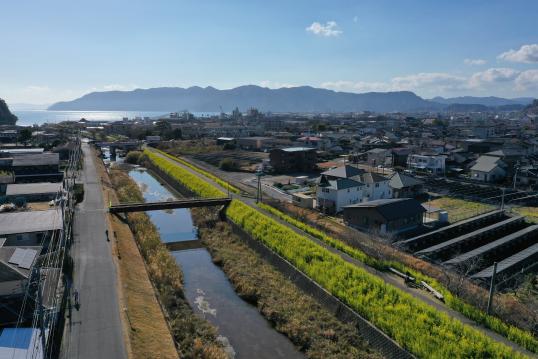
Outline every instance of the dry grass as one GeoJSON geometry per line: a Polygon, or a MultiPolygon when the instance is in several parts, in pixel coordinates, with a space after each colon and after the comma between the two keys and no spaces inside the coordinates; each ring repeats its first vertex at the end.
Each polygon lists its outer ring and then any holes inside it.
{"type": "MultiPolygon", "coordinates": [[[[147,274],[155,287],[159,299],[166,311],[171,333],[181,357],[190,358],[215,359],[225,359],[226,355],[217,339],[218,332],[211,324],[201,317],[197,316],[192,310],[184,296],[181,270],[166,247],[160,240],[159,232],[148,216],[142,212],[128,214],[129,227],[134,235],[147,270],[147,274]]],[[[139,188],[133,180],[125,173],[119,170],[114,170],[111,175],[117,195],[122,201],[142,201],[143,197],[139,188]]],[[[152,321],[152,317],[141,313],[141,320],[152,321]]],[[[120,246],[120,253],[123,259],[125,254],[121,252],[120,246]]],[[[132,270],[126,266],[127,270],[132,270]]],[[[158,340],[155,344],[160,344],[158,340]]]]}
{"type": "Polygon", "coordinates": [[[35,211],[36,210],[48,210],[54,207],[49,206],[49,202],[29,202],[28,204],[27,202],[27,207],[31,210],[35,211]]]}
{"type": "Polygon", "coordinates": [[[538,223],[538,207],[513,207],[512,211],[518,214],[526,217],[529,221],[534,223],[538,223]]]}
{"type": "MultiPolygon", "coordinates": [[[[122,318],[129,340],[129,357],[142,359],[151,358],[178,358],[178,354],[164,316],[156,297],[154,289],[151,283],[142,257],[136,244],[129,226],[121,221],[115,215],[109,215],[110,233],[115,235],[111,235],[114,253],[118,254],[116,262],[118,269],[120,288],[120,298],[121,306],[128,309],[122,313],[122,318]]],[[[110,199],[113,203],[117,203],[116,195],[110,186],[107,174],[101,161],[97,160],[99,177],[106,179],[103,188],[106,204],[110,199]]]]}
{"type": "Polygon", "coordinates": [[[322,307],[311,297],[300,290],[277,270],[259,257],[259,255],[242,242],[231,230],[231,226],[224,222],[216,222],[210,218],[216,218],[215,212],[211,209],[194,208],[192,212],[194,221],[199,228],[200,237],[211,253],[214,262],[221,266],[233,285],[239,296],[258,307],[259,311],[273,324],[276,330],[286,335],[309,358],[381,358],[380,354],[371,350],[358,333],[357,329],[351,324],[344,324],[322,307]]]}
{"type": "Polygon", "coordinates": [[[449,220],[452,223],[470,218],[479,214],[495,209],[495,206],[490,205],[477,202],[468,201],[460,199],[447,197],[443,197],[427,202],[424,204],[439,208],[448,212],[449,220]]]}

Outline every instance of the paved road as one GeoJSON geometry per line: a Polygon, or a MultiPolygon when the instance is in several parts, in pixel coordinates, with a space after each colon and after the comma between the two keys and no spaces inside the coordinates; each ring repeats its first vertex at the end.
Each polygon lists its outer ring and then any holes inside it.
{"type": "Polygon", "coordinates": [[[61,358],[75,358],[88,359],[127,358],[121,322],[117,290],[116,268],[112,256],[110,245],[105,236],[106,216],[101,190],[101,186],[92,154],[88,144],[82,144],[84,156],[84,168],[82,176],[85,192],[84,201],[77,207],[74,224],[74,233],[75,243],[71,252],[75,261],[74,286],[79,293],[80,310],[73,309],[71,321],[67,318],[62,347],[61,358]]]}
{"type": "MultiPolygon", "coordinates": [[[[296,227],[286,222],[255,205],[255,199],[233,195],[232,197],[239,200],[272,218],[283,225],[304,236],[342,258],[343,260],[362,268],[384,280],[385,282],[398,288],[403,291],[408,293],[417,299],[458,320],[465,324],[471,326],[497,341],[501,342],[530,357],[536,357],[536,356],[515,343],[500,335],[493,331],[482,326],[458,312],[452,309],[445,304],[438,301],[424,291],[406,286],[402,279],[388,272],[381,272],[361,262],[315,238],[296,227]]],[[[174,163],[195,175],[210,183],[214,186],[224,191],[226,190],[210,179],[196,172],[175,160],[174,163]]],[[[171,159],[156,153],[161,157],[171,161],[171,159]]]]}

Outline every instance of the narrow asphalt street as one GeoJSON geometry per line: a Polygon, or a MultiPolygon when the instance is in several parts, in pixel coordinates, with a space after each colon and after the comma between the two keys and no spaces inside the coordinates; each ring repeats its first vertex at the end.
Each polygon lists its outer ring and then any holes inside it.
{"type": "Polygon", "coordinates": [[[74,225],[74,234],[75,242],[71,251],[75,265],[73,289],[78,291],[80,305],[79,310],[73,307],[71,318],[66,320],[61,353],[61,358],[85,358],[89,359],[126,358],[126,353],[118,299],[116,269],[112,256],[111,245],[106,240],[105,232],[106,226],[106,211],[102,195],[100,179],[97,174],[94,156],[88,144],[83,143],[84,165],[82,176],[85,191],[84,200],[76,209],[74,225]]]}

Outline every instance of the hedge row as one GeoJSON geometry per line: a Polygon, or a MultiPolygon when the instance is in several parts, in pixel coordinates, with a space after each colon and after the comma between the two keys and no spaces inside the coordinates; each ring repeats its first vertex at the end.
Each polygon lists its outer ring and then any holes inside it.
{"type": "MultiPolygon", "coordinates": [[[[262,242],[289,261],[311,278],[362,315],[412,353],[423,358],[466,358],[473,357],[502,358],[520,358],[525,357],[507,346],[493,340],[479,331],[452,318],[419,301],[408,294],[388,284],[363,269],[346,262],[341,258],[267,216],[237,200],[233,200],[227,211],[227,216],[252,236],[262,242]]],[[[215,192],[221,192],[188,171],[153,153],[148,153],[149,159],[157,166],[186,187],[202,196],[215,196],[215,192]]]]}
{"type": "Polygon", "coordinates": [[[389,267],[393,267],[404,273],[408,272],[420,281],[424,281],[442,293],[445,299],[445,303],[451,308],[461,313],[467,317],[504,336],[532,352],[538,353],[538,340],[529,332],[508,324],[496,317],[487,314],[483,311],[455,296],[437,281],[399,262],[380,260],[373,257],[369,256],[362,251],[345,244],[341,241],[335,239],[319,230],[312,227],[288,215],[273,207],[266,204],[258,204],[261,208],[283,220],[293,225],[316,238],[321,240],[330,246],[341,251],[358,260],[366,264],[379,270],[385,270],[389,267]]]}

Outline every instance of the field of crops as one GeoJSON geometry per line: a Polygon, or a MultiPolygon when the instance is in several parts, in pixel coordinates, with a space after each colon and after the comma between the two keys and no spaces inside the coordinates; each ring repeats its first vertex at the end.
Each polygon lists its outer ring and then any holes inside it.
{"type": "MultiPolygon", "coordinates": [[[[428,358],[481,357],[517,358],[522,356],[503,344],[494,341],[477,330],[449,317],[388,284],[362,269],[352,265],[327,250],[240,201],[233,200],[227,212],[228,217],[255,238],[261,241],[285,258],[310,277],[381,329],[405,348],[419,357],[428,358]]],[[[151,152],[146,152],[151,161],[181,184],[202,196],[217,196],[223,193],[191,173],[151,152]]]]}

